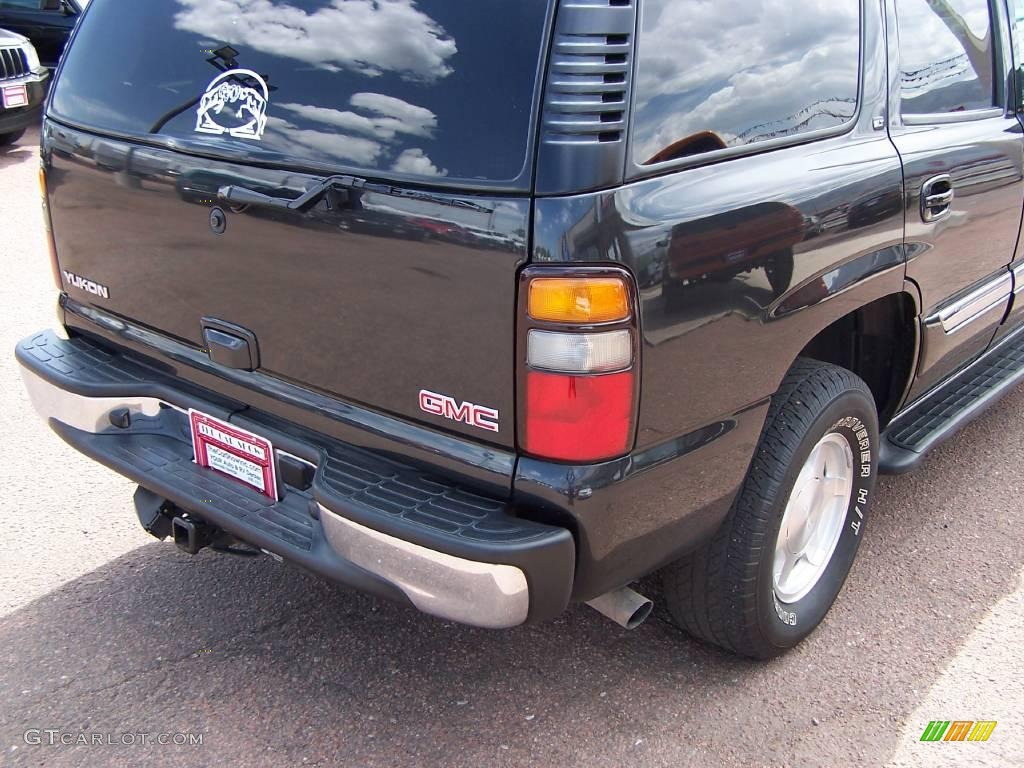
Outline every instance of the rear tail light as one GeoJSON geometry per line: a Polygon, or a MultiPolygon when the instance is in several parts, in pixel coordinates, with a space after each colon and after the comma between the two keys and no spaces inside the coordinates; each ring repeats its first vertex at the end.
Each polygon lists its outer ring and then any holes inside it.
{"type": "Polygon", "coordinates": [[[634,441],[639,381],[635,291],[630,276],[621,269],[580,267],[572,269],[535,267],[524,271],[521,287],[520,380],[520,448],[535,457],[567,462],[590,463],[612,459],[628,453],[634,441]]]}
{"type": "Polygon", "coordinates": [[[41,163],[38,175],[45,237],[49,254],[49,259],[52,275],[56,286],[59,290],[63,290],[58,261],[49,208],[45,165],[44,167],[41,163]]]}

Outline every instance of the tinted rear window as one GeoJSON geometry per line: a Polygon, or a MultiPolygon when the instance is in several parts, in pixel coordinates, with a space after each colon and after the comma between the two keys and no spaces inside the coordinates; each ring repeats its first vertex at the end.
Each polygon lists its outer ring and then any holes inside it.
{"type": "Polygon", "coordinates": [[[860,3],[849,0],[808,0],[782,3],[771,0],[721,0],[698,2],[647,0],[643,6],[638,53],[632,151],[637,164],[655,163],[842,126],[851,121],[856,113],[860,63],[860,3]]]}
{"type": "Polygon", "coordinates": [[[546,26],[547,0],[92,0],[53,94],[50,115],[83,128],[172,141],[186,149],[258,160],[350,169],[372,175],[508,183],[520,178],[526,162],[537,67],[546,26]]]}

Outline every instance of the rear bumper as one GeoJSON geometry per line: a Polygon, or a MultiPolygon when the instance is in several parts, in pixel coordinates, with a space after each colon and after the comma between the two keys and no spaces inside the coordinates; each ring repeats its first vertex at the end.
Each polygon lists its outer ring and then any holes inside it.
{"type": "Polygon", "coordinates": [[[237,537],[335,581],[369,593],[410,604],[427,613],[474,626],[502,628],[550,618],[565,609],[572,591],[576,547],[568,530],[516,518],[506,500],[473,491],[394,460],[290,425],[286,427],[174,379],[82,337],[65,340],[44,332],[19,343],[16,354],[34,407],[60,436],[73,447],[172,502],[177,507],[237,537]],[[272,439],[279,457],[311,468],[281,481],[278,503],[194,462],[186,414],[193,407],[272,439]]]}

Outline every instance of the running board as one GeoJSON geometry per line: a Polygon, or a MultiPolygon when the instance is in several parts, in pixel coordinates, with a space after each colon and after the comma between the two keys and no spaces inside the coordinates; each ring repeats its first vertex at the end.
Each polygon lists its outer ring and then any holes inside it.
{"type": "Polygon", "coordinates": [[[930,451],[950,438],[1024,380],[1024,327],[1014,332],[947,382],[934,390],[919,402],[896,417],[883,433],[878,470],[885,474],[902,474],[916,468],[930,451]]]}

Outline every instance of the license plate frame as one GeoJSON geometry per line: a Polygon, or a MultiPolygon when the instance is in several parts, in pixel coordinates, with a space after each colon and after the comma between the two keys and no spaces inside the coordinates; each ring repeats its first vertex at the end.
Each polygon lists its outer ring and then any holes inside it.
{"type": "Polygon", "coordinates": [[[2,86],[2,99],[4,108],[7,109],[25,107],[29,106],[29,99],[27,86],[23,84],[19,85],[7,86],[2,86]]]}
{"type": "Polygon", "coordinates": [[[194,409],[190,409],[188,413],[193,445],[195,463],[236,481],[275,501],[279,501],[275,452],[271,440],[194,409]]]}

